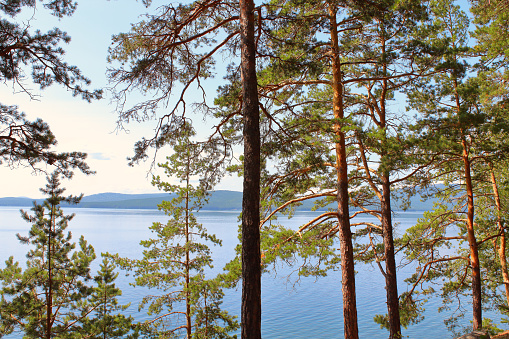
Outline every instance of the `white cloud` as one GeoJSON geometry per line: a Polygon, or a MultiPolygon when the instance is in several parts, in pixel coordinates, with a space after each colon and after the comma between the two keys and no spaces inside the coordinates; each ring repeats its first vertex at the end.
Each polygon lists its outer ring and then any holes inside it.
{"type": "Polygon", "coordinates": [[[103,153],[92,153],[88,155],[91,159],[98,160],[110,160],[112,159],[103,153]]]}

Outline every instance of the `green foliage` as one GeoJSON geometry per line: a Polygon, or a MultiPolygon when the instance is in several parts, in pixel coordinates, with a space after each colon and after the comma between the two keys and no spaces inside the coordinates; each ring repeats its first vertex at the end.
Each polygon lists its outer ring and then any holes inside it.
{"type": "MultiPolygon", "coordinates": [[[[400,317],[401,326],[406,329],[411,325],[416,324],[425,319],[423,315],[424,309],[422,306],[425,301],[423,300],[414,300],[411,294],[406,292],[401,294],[399,298],[400,312],[399,311],[400,317]]],[[[380,325],[380,327],[385,329],[389,329],[389,320],[387,314],[381,315],[379,314],[374,316],[374,322],[380,325]]]]}
{"type": "MultiPolygon", "coordinates": [[[[136,143],[134,156],[130,159],[132,164],[145,159],[150,148],[158,149],[164,145],[160,141],[160,136],[178,131],[180,124],[180,115],[184,116],[188,107],[187,94],[194,82],[202,95],[192,95],[201,99],[195,107],[207,113],[213,114],[213,109],[209,107],[205,99],[206,93],[201,81],[214,77],[215,58],[221,53],[227,58],[237,53],[238,45],[238,29],[239,11],[237,3],[228,0],[210,3],[199,1],[175,4],[170,3],[156,8],[153,13],[145,15],[143,20],[132,25],[131,31],[114,35],[107,60],[113,65],[108,75],[111,82],[116,84],[114,98],[118,103],[119,122],[139,121],[156,118],[159,108],[168,106],[170,96],[177,94],[178,99],[171,102],[171,107],[158,122],[153,137],[143,139],[136,143]],[[131,107],[125,107],[126,97],[135,88],[150,98],[131,107]]],[[[144,1],[148,6],[151,1],[144,1]]]]}
{"type": "MultiPolygon", "coordinates": [[[[350,171],[348,184],[350,204],[366,213],[381,218],[380,183],[391,174],[403,176],[414,165],[405,153],[411,143],[405,140],[406,134],[397,129],[399,120],[388,107],[396,92],[429,67],[429,62],[415,67],[415,60],[430,54],[428,45],[419,41],[417,28],[426,17],[426,9],[418,1],[382,2],[368,8],[363,2],[325,2],[279,1],[267,6],[268,14],[274,19],[270,26],[269,41],[263,48],[263,54],[272,57],[262,61],[258,76],[260,99],[262,103],[263,158],[261,204],[263,212],[262,243],[262,260],[267,269],[280,260],[288,264],[298,266],[299,275],[325,276],[328,270],[337,268],[340,262],[336,236],[339,229],[337,208],[338,172],[350,171]],[[330,207],[330,210],[296,230],[284,228],[275,220],[286,215],[292,217],[295,211],[303,202],[314,200],[316,208],[330,207]],[[340,88],[334,88],[332,67],[334,51],[331,47],[329,20],[333,11],[340,30],[340,88]],[[347,140],[346,151],[348,168],[339,168],[336,157],[339,146],[338,131],[344,133],[347,140]],[[333,113],[332,97],[341,96],[344,117],[339,118],[333,113]]],[[[383,262],[386,258],[380,242],[383,234],[379,225],[361,222],[356,224],[354,238],[369,237],[357,250],[359,260],[383,262]]],[[[238,94],[239,78],[234,68],[225,78],[231,83],[221,87],[216,104],[223,107],[223,117],[239,110],[238,94]]],[[[390,218],[391,209],[389,205],[382,217],[390,218]]],[[[233,273],[238,266],[232,262],[230,268],[233,273]]]]}
{"type": "MultiPolygon", "coordinates": [[[[426,213],[416,226],[409,228],[400,241],[406,257],[417,264],[416,273],[407,280],[413,294],[418,285],[423,284],[421,295],[438,294],[444,302],[441,310],[450,309],[452,303],[460,302],[472,295],[475,301],[482,300],[482,308],[488,309],[501,302],[500,288],[501,276],[495,277],[492,270],[500,264],[490,240],[498,233],[496,206],[493,197],[494,192],[490,184],[490,176],[493,163],[503,160],[507,145],[501,140],[507,140],[506,129],[507,120],[495,103],[486,101],[484,92],[489,88],[483,67],[469,65],[472,48],[468,45],[469,23],[468,16],[451,1],[431,1],[430,10],[436,35],[430,42],[437,51],[435,73],[431,76],[421,78],[416,87],[408,92],[409,108],[417,111],[420,115],[412,128],[418,141],[413,152],[419,158],[411,161],[417,164],[430,164],[425,171],[419,172],[414,178],[416,184],[426,189],[441,200],[434,210],[426,213]],[[477,256],[480,263],[480,274],[472,271],[472,258],[477,256]],[[483,278],[480,293],[472,288],[479,283],[472,280],[479,274],[483,278]],[[436,181],[442,181],[444,186],[435,186],[436,181]]],[[[459,311],[445,321],[449,328],[456,332],[457,321],[465,312],[459,311]]]]}
{"type": "Polygon", "coordinates": [[[475,31],[472,32],[472,36],[477,40],[477,44],[473,48],[474,53],[481,58],[478,66],[480,70],[480,74],[485,80],[482,85],[484,89],[483,94],[483,99],[490,101],[507,101],[507,94],[506,85],[509,75],[508,69],[509,53],[508,45],[509,39],[509,8],[506,2],[500,0],[484,1],[472,0],[471,11],[474,17],[475,31]]]}
{"type": "Polygon", "coordinates": [[[492,321],[493,320],[487,318],[483,318],[482,328],[487,330],[487,331],[490,336],[494,336],[504,331],[496,326],[498,325],[492,321]]]}
{"type": "Polygon", "coordinates": [[[188,123],[184,122],[178,135],[167,135],[166,142],[173,147],[174,154],[169,156],[167,162],[158,166],[164,169],[168,177],[176,179],[178,183],[163,181],[159,176],[153,178],[153,184],[163,191],[173,193],[173,199],[162,202],[158,207],[171,217],[167,223],[154,222],[150,228],[155,237],[139,242],[144,248],[142,259],[135,260],[113,256],[118,265],[124,269],[134,272],[135,286],[144,286],[160,290],[162,295],[151,294],[143,298],[140,308],[146,307],[149,315],[154,316],[153,320],[145,322],[143,330],[151,337],[165,338],[185,333],[191,338],[232,338],[228,333],[239,327],[233,317],[220,309],[223,295],[221,278],[206,279],[206,268],[212,268],[211,252],[207,244],[220,245],[221,241],[211,234],[197,221],[193,213],[199,211],[206,202],[208,192],[213,186],[221,172],[217,165],[217,154],[213,144],[200,144],[192,141],[195,132],[188,123]],[[196,177],[200,178],[195,186],[191,182],[196,177]]]}
{"type": "Polygon", "coordinates": [[[334,246],[334,238],[326,235],[330,232],[332,224],[324,222],[301,233],[276,224],[269,226],[265,226],[262,230],[262,262],[268,271],[272,265],[272,270],[277,271],[277,267],[279,262],[296,267],[298,276],[316,276],[314,277],[326,276],[328,271],[332,269],[339,270],[340,259],[334,246]]]}
{"type": "MultiPolygon", "coordinates": [[[[91,81],[84,77],[76,66],[69,65],[61,59],[65,52],[59,43],[69,43],[70,37],[64,32],[56,28],[44,33],[39,30],[33,32],[29,24],[15,21],[16,16],[25,8],[36,9],[37,0],[26,1],[8,0],[0,3],[0,11],[4,14],[0,20],[0,81],[12,81],[16,85],[20,86],[22,91],[29,93],[23,85],[26,76],[24,72],[25,66],[31,66],[32,70],[31,75],[33,82],[39,85],[43,89],[55,83],[61,84],[72,92],[74,96],[79,95],[84,99],[89,101],[102,98],[102,90],[89,91],[83,88],[82,84],[88,85],[91,81]]],[[[46,0],[38,2],[43,3],[43,7],[49,10],[51,14],[59,18],[72,15],[77,6],[76,2],[69,0],[46,0]]]]}
{"type": "Polygon", "coordinates": [[[87,175],[93,173],[85,162],[87,155],[81,152],[61,153],[56,153],[49,148],[56,146],[57,142],[55,137],[47,124],[40,119],[33,121],[27,120],[25,114],[19,112],[16,106],[5,106],[0,104],[0,163],[14,168],[20,165],[29,166],[37,170],[38,163],[45,163],[48,165],[54,165],[63,174],[68,177],[72,177],[72,170],[77,168],[87,175]]]}
{"type": "Polygon", "coordinates": [[[26,338],[71,338],[74,334],[83,332],[78,324],[92,309],[82,301],[94,292],[88,283],[91,279],[89,265],[95,257],[94,249],[81,237],[77,248],[75,243],[71,242],[71,233],[66,231],[68,223],[75,215],[65,215],[58,205],[62,202],[77,203],[82,198],[72,196],[66,197],[62,196],[64,189],[60,188],[59,173],[55,171],[48,179],[48,184],[41,191],[49,197],[40,205],[34,202],[33,215],[22,211],[22,218],[32,224],[28,236],[17,235],[21,243],[33,246],[27,253],[26,268],[22,268],[11,256],[6,262],[6,267],[0,270],[0,280],[2,284],[0,306],[1,327],[2,334],[8,334],[17,329],[23,332],[26,338]]]}
{"type": "Polygon", "coordinates": [[[81,320],[83,332],[87,334],[87,338],[124,338],[131,339],[139,337],[139,330],[133,323],[134,320],[132,316],[127,317],[121,313],[127,309],[130,305],[119,305],[117,297],[122,295],[122,291],[115,286],[115,281],[119,274],[114,272],[115,268],[114,264],[105,257],[100,265],[100,269],[94,279],[97,285],[93,290],[89,298],[83,302],[94,310],[85,318],[81,320]]]}
{"type": "Polygon", "coordinates": [[[221,276],[213,279],[205,279],[204,274],[193,277],[190,299],[197,304],[192,313],[195,323],[195,331],[192,336],[193,339],[224,338],[236,338],[236,335],[231,336],[229,333],[238,329],[239,325],[235,318],[225,311],[221,309],[222,299],[224,295],[223,288],[224,283],[221,276]]]}
{"type": "MultiPolygon", "coordinates": [[[[416,274],[408,279],[413,289],[399,298],[401,323],[406,326],[421,320],[424,300],[412,301],[416,294],[423,296],[439,293],[447,304],[457,296],[468,295],[471,282],[467,276],[470,272],[465,227],[467,198],[475,198],[475,208],[484,212],[475,214],[476,236],[485,239],[493,235],[493,205],[478,198],[491,193],[484,184],[486,163],[504,158],[507,125],[505,54],[505,31],[497,35],[497,27],[506,27],[506,7],[499,1],[485,3],[473,1],[481,49],[469,47],[469,17],[452,1],[440,1],[330,2],[290,0],[269,2],[259,8],[258,71],[262,133],[262,175],[265,185],[261,192],[264,222],[262,248],[262,259],[267,268],[278,260],[302,264],[299,274],[322,276],[339,262],[332,239],[338,230],[333,209],[296,231],[281,227],[275,220],[282,215],[291,216],[303,201],[317,198],[316,207],[324,207],[335,201],[337,192],[336,133],[341,130],[347,137],[350,202],[365,213],[376,216],[392,231],[390,204],[384,205],[382,194],[392,190],[394,183],[405,183],[400,192],[414,192],[413,184],[428,188],[440,180],[447,188],[434,193],[442,201],[397,242],[408,258],[418,264],[416,274]],[[341,93],[345,118],[333,117],[331,99],[334,95],[331,67],[333,53],[328,36],[331,29],[329,8],[336,12],[340,31],[341,93]],[[389,106],[401,99],[401,91],[407,95],[409,109],[420,114],[413,120],[392,111],[389,106]],[[474,195],[464,196],[466,176],[462,161],[466,152],[474,185],[474,195]],[[473,50],[484,64],[471,66],[473,50]],[[427,280],[420,292],[414,291],[424,276],[427,280]],[[434,282],[441,284],[440,292],[434,290],[434,282]],[[412,183],[406,180],[409,173],[414,175],[412,183]]],[[[236,10],[226,10],[230,4],[222,1],[217,7],[193,4],[163,6],[159,12],[134,25],[132,31],[115,37],[109,58],[122,65],[110,74],[112,80],[126,85],[117,95],[122,103],[130,89],[137,86],[143,93],[156,92],[156,97],[126,110],[120,104],[121,120],[152,118],[160,103],[165,103],[177,82],[185,84],[179,100],[158,126],[155,138],[141,141],[136,147],[134,162],[144,157],[149,147],[159,148],[171,141],[165,137],[179,132],[181,125],[175,113],[179,107],[185,111],[184,95],[190,83],[212,76],[213,55],[226,46],[235,51],[236,10]],[[221,28],[226,35],[222,36],[207,27],[221,28]]],[[[212,109],[204,104],[199,106],[220,120],[216,132],[230,144],[241,142],[241,122],[233,118],[241,112],[241,78],[237,67],[231,64],[225,77],[227,84],[220,87],[215,102],[219,109],[212,109]]],[[[386,233],[379,224],[359,223],[354,236],[355,240],[370,239],[356,246],[359,260],[380,263],[388,260],[381,240],[386,233]]],[[[152,228],[162,238],[165,228],[173,237],[178,234],[179,218],[185,218],[188,207],[182,198],[161,207],[174,212],[174,222],[152,228]]],[[[490,247],[482,239],[479,247],[483,273],[497,262],[490,247]]],[[[240,275],[240,262],[233,260],[223,278],[235,281],[240,275]]],[[[168,192],[181,192],[179,187],[155,177],[155,183],[168,192]]],[[[495,283],[482,285],[485,299],[493,298],[499,279],[495,283]]],[[[186,170],[165,167],[182,178],[186,170]]],[[[387,325],[388,317],[378,315],[377,322],[387,325]]],[[[242,175],[240,164],[227,168],[242,175]]],[[[177,157],[170,160],[185,167],[185,161],[177,157]]]]}
{"type": "MultiPolygon", "coordinates": [[[[79,95],[86,101],[102,98],[102,90],[89,91],[83,88],[83,84],[88,86],[91,82],[82,75],[78,67],[67,64],[62,58],[65,52],[60,43],[69,43],[70,37],[64,32],[56,28],[44,33],[39,30],[33,30],[32,18],[25,22],[16,21],[17,15],[26,8],[36,11],[38,2],[55,17],[71,16],[76,9],[77,3],[70,0],[47,0],[41,1],[33,0],[27,1],[7,0],[0,3],[0,12],[2,16],[0,20],[0,80],[5,83],[12,82],[13,86],[33,98],[25,82],[28,77],[43,89],[55,83],[62,85],[72,92],[74,96],[79,95]],[[31,74],[25,74],[26,67],[31,67],[31,74]]],[[[55,165],[59,171],[70,177],[73,169],[78,169],[87,174],[92,173],[84,161],[87,155],[79,152],[63,153],[57,153],[49,149],[58,144],[48,125],[40,119],[33,121],[27,120],[24,113],[18,111],[17,106],[0,104],[0,164],[4,164],[10,167],[28,166],[37,171],[43,171],[39,164],[55,165]]]]}

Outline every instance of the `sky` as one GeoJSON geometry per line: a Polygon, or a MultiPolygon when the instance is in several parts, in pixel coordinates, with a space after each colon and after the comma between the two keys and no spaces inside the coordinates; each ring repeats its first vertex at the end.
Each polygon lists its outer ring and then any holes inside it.
{"type": "MultiPolygon", "coordinates": [[[[89,153],[87,162],[96,175],[87,176],[77,171],[72,180],[65,180],[62,184],[68,194],[83,194],[88,195],[105,192],[128,193],[158,193],[157,189],[151,185],[150,161],[129,168],[126,158],[133,155],[134,143],[144,137],[152,137],[155,121],[127,125],[128,131],[116,131],[117,116],[110,95],[106,90],[104,99],[90,103],[72,95],[61,86],[54,85],[41,91],[37,86],[27,81],[32,93],[39,95],[35,101],[8,82],[0,85],[1,103],[9,105],[15,105],[31,119],[41,118],[48,123],[58,142],[57,151],[79,151],[89,153]]],[[[131,23],[135,23],[141,20],[140,15],[151,11],[167,1],[155,0],[150,8],[146,9],[139,0],[78,0],[78,8],[73,16],[59,20],[47,14],[39,3],[36,11],[24,12],[17,19],[43,31],[58,27],[72,37],[71,43],[63,46],[66,51],[65,59],[69,64],[78,66],[84,75],[92,81],[91,89],[102,88],[109,86],[106,76],[107,62],[107,52],[113,34],[129,31],[131,23]]],[[[0,164],[0,197],[16,197],[21,196],[33,198],[43,197],[38,188],[44,187],[46,180],[44,175],[33,173],[32,169],[22,168],[11,169],[0,164]]],[[[215,188],[241,191],[242,185],[241,178],[227,177],[215,188]]],[[[215,87],[209,85],[207,96],[211,101],[215,94],[215,87]]],[[[211,127],[212,123],[199,124],[205,133],[211,127]]],[[[157,162],[165,162],[165,156],[158,156],[157,162]]],[[[215,80],[215,86],[222,77],[219,73],[215,80]]],[[[156,167],[154,174],[163,174],[156,167]]]]}
{"type": "MultiPolygon", "coordinates": [[[[63,186],[67,188],[67,193],[88,195],[105,192],[128,193],[157,193],[157,189],[151,185],[151,160],[129,168],[126,158],[133,155],[134,143],[144,137],[151,137],[154,131],[155,121],[129,124],[128,131],[116,131],[117,114],[109,92],[105,91],[105,99],[88,103],[74,96],[61,86],[54,85],[42,91],[36,86],[27,81],[32,93],[40,96],[32,101],[28,95],[21,93],[8,82],[0,84],[0,103],[10,105],[16,105],[31,119],[41,118],[49,124],[59,143],[55,151],[79,151],[88,153],[89,157],[87,163],[97,174],[89,176],[77,172],[72,180],[63,182],[63,186]]],[[[72,37],[70,44],[63,46],[66,51],[65,59],[69,64],[78,66],[81,70],[92,82],[91,89],[104,88],[109,85],[106,77],[108,48],[111,44],[111,35],[129,31],[131,24],[140,21],[145,13],[152,12],[159,6],[167,4],[168,0],[153,0],[150,8],[145,8],[139,0],[80,0],[76,11],[73,16],[60,19],[53,17],[38,3],[38,9],[26,11],[16,18],[33,28],[40,28],[43,32],[57,26],[72,37]]],[[[29,168],[10,169],[0,164],[0,197],[14,197],[23,196],[33,198],[43,197],[38,188],[44,187],[46,180],[44,175],[37,175],[29,168]]],[[[242,178],[227,176],[215,188],[242,191],[242,178]]],[[[216,87],[222,80],[221,70],[219,65],[215,79],[206,86],[208,100],[212,100],[216,93],[216,87]]],[[[199,118],[194,117],[202,133],[208,133],[213,124],[209,122],[201,123],[199,118]]],[[[467,10],[467,2],[462,0],[457,2],[467,10]]],[[[165,162],[164,156],[160,155],[155,161],[165,162]]],[[[155,168],[154,174],[163,174],[155,168]]],[[[201,96],[201,92],[196,92],[196,96],[201,96]]]]}

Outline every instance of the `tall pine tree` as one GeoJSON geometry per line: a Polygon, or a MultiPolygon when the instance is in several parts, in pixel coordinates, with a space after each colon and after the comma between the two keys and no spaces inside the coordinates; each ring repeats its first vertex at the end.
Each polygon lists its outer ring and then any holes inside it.
{"type": "MultiPolygon", "coordinates": [[[[431,166],[414,178],[416,183],[423,186],[435,186],[435,195],[440,201],[433,211],[426,213],[416,226],[409,229],[402,240],[407,256],[420,262],[419,269],[409,281],[413,284],[411,293],[422,280],[436,281],[445,277],[446,281],[441,287],[444,304],[448,304],[458,295],[471,295],[472,301],[473,329],[482,328],[483,297],[488,295],[483,280],[483,252],[490,236],[485,229],[480,229],[481,221],[478,217],[479,203],[487,203],[482,197],[491,189],[496,190],[489,175],[490,163],[502,155],[506,146],[496,139],[505,138],[506,122],[482,102],[482,77],[474,77],[473,73],[480,70],[468,65],[471,50],[468,45],[469,18],[452,1],[432,1],[430,5],[433,17],[436,36],[435,46],[442,50],[442,56],[437,64],[434,76],[422,80],[409,94],[410,107],[422,114],[415,124],[416,138],[420,140],[419,147],[414,150],[417,155],[415,162],[420,163],[432,160],[431,166]],[[454,255],[448,250],[452,245],[457,248],[454,255]],[[439,180],[444,186],[435,185],[439,180]]],[[[425,293],[432,291],[428,288],[425,293]]]]}
{"type": "MultiPolygon", "coordinates": [[[[205,112],[209,110],[202,81],[213,76],[214,58],[220,53],[236,56],[240,50],[240,66],[230,66],[241,70],[243,113],[243,136],[245,159],[243,209],[243,302],[242,311],[243,337],[260,338],[261,324],[261,289],[259,219],[260,143],[258,122],[259,118],[255,61],[256,54],[255,23],[262,20],[261,13],[263,6],[255,8],[253,0],[229,1],[198,0],[188,4],[161,6],[158,14],[148,16],[147,20],[134,25],[131,32],[115,36],[113,46],[110,52],[110,60],[122,62],[121,66],[110,73],[110,80],[124,86],[116,94],[120,123],[141,119],[158,117],[154,137],[144,138],[137,143],[133,162],[146,158],[146,151],[153,146],[156,150],[162,145],[156,141],[170,131],[178,132],[178,115],[185,116],[188,105],[186,95],[192,84],[196,84],[203,95],[199,105],[205,112]],[[126,95],[135,88],[145,93],[151,92],[155,94],[151,99],[128,108],[124,108],[126,95]],[[155,113],[159,107],[166,106],[171,94],[179,93],[170,110],[159,116],[155,113]],[[177,83],[182,83],[181,90],[174,88],[177,83]],[[259,14],[255,21],[255,12],[259,14]]],[[[217,125],[225,124],[224,120],[217,125]]],[[[234,114],[225,119],[233,118],[234,114]]],[[[146,5],[151,1],[145,0],[146,5]]]]}
{"type": "Polygon", "coordinates": [[[173,147],[174,154],[168,157],[168,162],[160,165],[168,176],[178,180],[180,184],[174,184],[162,180],[159,176],[154,178],[153,184],[162,190],[173,194],[171,200],[162,202],[158,207],[171,217],[166,224],[156,222],[150,228],[156,237],[140,242],[144,249],[142,259],[121,258],[117,255],[113,256],[118,264],[123,268],[133,272],[136,279],[135,285],[158,289],[162,294],[152,294],[144,297],[140,307],[148,306],[148,314],[154,318],[144,323],[145,330],[152,336],[166,338],[175,335],[184,335],[188,338],[231,338],[227,333],[239,328],[233,317],[220,309],[223,294],[220,279],[208,279],[206,269],[212,267],[211,252],[207,244],[220,245],[221,241],[207,232],[205,228],[197,222],[194,214],[206,203],[208,192],[213,186],[218,178],[218,157],[221,153],[214,144],[193,142],[194,131],[188,122],[183,119],[179,134],[167,136],[166,142],[173,147]],[[197,176],[199,181],[195,186],[191,183],[197,176]]]}

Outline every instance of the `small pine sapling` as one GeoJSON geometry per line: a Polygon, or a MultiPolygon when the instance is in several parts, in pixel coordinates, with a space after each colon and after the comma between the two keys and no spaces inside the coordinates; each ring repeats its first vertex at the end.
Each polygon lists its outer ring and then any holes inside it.
{"type": "Polygon", "coordinates": [[[119,305],[118,301],[118,297],[122,295],[122,291],[115,285],[115,281],[119,274],[114,271],[116,267],[112,261],[107,258],[103,258],[100,268],[94,279],[97,285],[94,289],[90,297],[87,301],[93,310],[90,316],[84,318],[82,322],[83,332],[87,334],[87,338],[122,338],[133,339],[139,337],[139,330],[134,323],[133,317],[122,314],[131,304],[119,305]]]}

